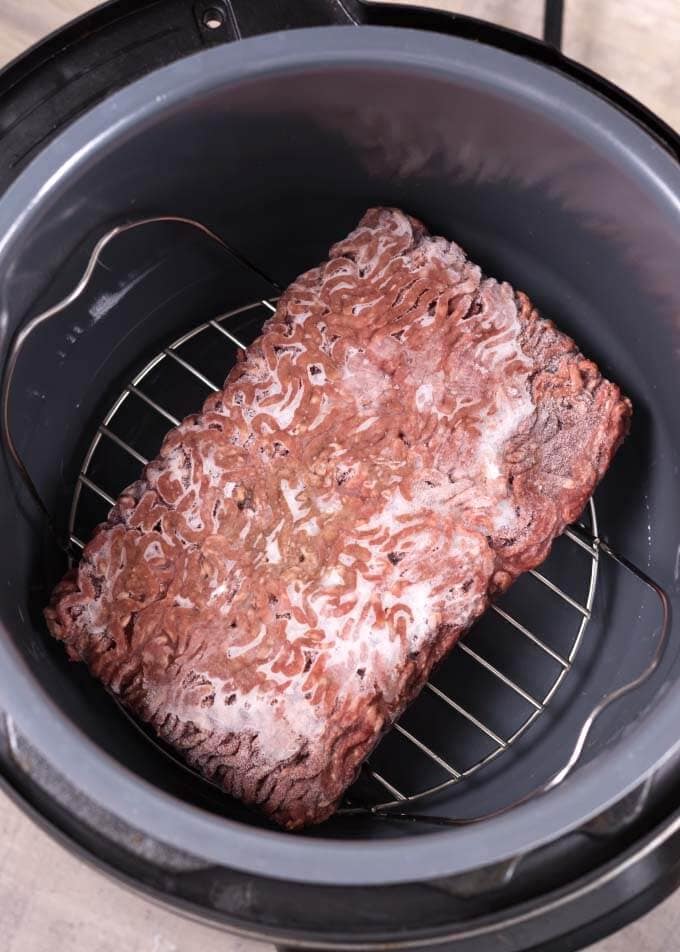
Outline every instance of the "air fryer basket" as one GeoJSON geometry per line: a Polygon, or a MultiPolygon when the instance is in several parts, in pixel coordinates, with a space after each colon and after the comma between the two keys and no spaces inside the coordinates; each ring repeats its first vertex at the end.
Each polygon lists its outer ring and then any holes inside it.
{"type": "MultiPolygon", "coordinates": [[[[460,243],[488,272],[527,291],[633,399],[634,427],[594,501],[602,536],[677,597],[679,418],[677,397],[679,182],[677,163],[633,123],[567,80],[507,54],[454,39],[399,30],[335,28],[268,36],[182,60],[116,94],[72,127],[31,164],[0,203],[0,273],[5,341],[26,320],[63,298],[84,274],[94,243],[114,225],[147,216],[174,215],[204,223],[281,286],[321,259],[370,204],[397,204],[460,243]]],[[[485,823],[453,830],[345,813],[311,833],[294,837],[269,830],[262,821],[170,760],[46,634],[40,612],[65,560],[10,466],[3,495],[2,688],[18,721],[38,747],[116,813],[132,815],[162,839],[228,865],[293,879],[351,883],[410,881],[469,869],[522,852],[580,824],[626,792],[673,751],[680,704],[676,631],[653,678],[606,710],[593,726],[578,769],[553,791],[485,823]]],[[[275,292],[267,280],[182,221],[164,221],[127,232],[105,249],[83,294],[28,338],[13,380],[11,427],[17,446],[56,523],[81,542],[118,492],[156,451],[164,429],[221,384],[240,344],[256,337],[275,292]]],[[[646,586],[574,538],[561,539],[540,576],[523,579],[454,654],[372,760],[372,771],[351,794],[352,805],[442,789],[418,802],[418,813],[460,818],[490,814],[526,797],[562,768],[589,713],[598,701],[645,670],[658,645],[659,603],[646,586]]]]}

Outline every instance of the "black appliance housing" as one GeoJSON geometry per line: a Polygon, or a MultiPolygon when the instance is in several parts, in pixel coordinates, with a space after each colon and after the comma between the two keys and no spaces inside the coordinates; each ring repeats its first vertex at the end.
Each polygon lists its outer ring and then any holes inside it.
{"type": "MultiPolygon", "coordinates": [[[[491,273],[524,288],[632,395],[637,411],[633,432],[597,498],[603,534],[679,598],[676,575],[680,414],[677,404],[680,180],[678,136],[636,102],[543,43],[466,18],[346,0],[268,4],[117,1],[76,21],[10,65],[0,77],[0,274],[4,354],[15,328],[74,286],[95,240],[111,225],[147,214],[181,214],[207,223],[282,285],[308,266],[373,203],[399,204],[458,241],[491,273]]],[[[8,462],[3,478],[0,686],[5,727],[1,763],[6,786],[32,814],[82,855],[160,901],[233,930],[283,944],[335,948],[450,946],[461,949],[576,949],[645,910],[675,886],[680,846],[676,778],[680,632],[674,629],[661,666],[649,683],[608,711],[589,740],[582,767],[551,793],[487,822],[458,829],[364,818],[334,820],[312,834],[294,837],[273,831],[168,761],[135,729],[87,674],[69,665],[46,634],[39,613],[64,561],[8,462]]],[[[263,280],[192,238],[159,230],[124,247],[111,262],[149,264],[157,278],[142,281],[106,321],[96,321],[71,345],[72,324],[88,317],[77,310],[41,329],[23,354],[13,389],[12,428],[41,495],[63,525],[84,449],[110,401],[150,354],[196,321],[271,293],[263,280]]],[[[658,605],[612,570],[606,570],[588,642],[546,714],[507,757],[420,811],[472,817],[521,798],[558,769],[594,702],[645,666],[653,649],[658,605]]]]}

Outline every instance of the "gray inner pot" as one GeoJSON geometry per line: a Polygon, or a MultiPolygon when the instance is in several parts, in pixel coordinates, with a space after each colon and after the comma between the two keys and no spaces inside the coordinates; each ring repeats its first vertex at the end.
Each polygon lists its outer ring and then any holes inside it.
{"type": "MultiPolygon", "coordinates": [[[[318,262],[370,204],[396,204],[460,243],[488,272],[526,291],[631,397],[636,408],[632,432],[596,497],[601,530],[612,544],[656,578],[678,602],[677,558],[680,541],[678,359],[680,340],[680,170],[671,157],[642,130],[586,90],[543,67],[465,40],[384,28],[322,28],[261,37],[184,59],[130,86],[97,107],[50,144],[0,200],[0,280],[4,354],[15,328],[74,286],[98,237],[112,225],[154,213],[189,216],[209,225],[282,285],[318,262]]],[[[0,679],[2,704],[36,746],[94,800],[160,840],[217,863],[282,879],[353,885],[416,881],[466,871],[528,850],[574,828],[624,794],[675,750],[680,707],[677,629],[653,680],[606,711],[589,738],[582,766],[557,789],[490,821],[454,829],[340,817],[305,835],[282,834],[173,764],[144,738],[81,667],[70,664],[46,633],[40,611],[65,564],[8,465],[3,472],[0,679]]],[[[150,232],[121,240],[96,276],[96,289],[114,303],[97,317],[87,296],[32,337],[15,377],[11,421],[18,445],[44,498],[64,526],[82,455],[111,400],[151,355],[195,324],[270,293],[266,284],[195,235],[150,225],[150,232]]],[[[417,807],[420,812],[472,818],[520,799],[562,766],[593,704],[643,669],[653,653],[659,606],[642,587],[611,566],[603,567],[592,620],[575,664],[548,707],[518,744],[468,781],[417,807]]],[[[535,597],[536,626],[559,634],[560,618],[545,613],[535,597]]],[[[392,753],[405,773],[425,769],[397,747],[392,753]]],[[[494,707],[481,682],[470,692],[494,707]]],[[[520,601],[534,605],[533,589],[518,590],[520,601]]]]}

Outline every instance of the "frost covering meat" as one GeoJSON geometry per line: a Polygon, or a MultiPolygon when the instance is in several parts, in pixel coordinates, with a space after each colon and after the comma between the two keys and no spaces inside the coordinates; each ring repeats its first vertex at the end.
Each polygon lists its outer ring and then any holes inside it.
{"type": "Polygon", "coordinates": [[[166,436],[159,456],[123,494],[84,551],[81,564],[58,585],[46,614],[50,630],[105,684],[203,774],[289,829],[321,821],[332,812],[376,741],[422,688],[432,668],[487,606],[490,598],[544,559],[555,536],[580,513],[627,430],[630,404],[552,323],[541,319],[525,296],[483,275],[455,243],[428,235],[421,223],[395,209],[371,209],[349,237],[332,247],[329,261],[299,277],[286,291],[260,337],[230,371],[224,388],[166,436]]]}

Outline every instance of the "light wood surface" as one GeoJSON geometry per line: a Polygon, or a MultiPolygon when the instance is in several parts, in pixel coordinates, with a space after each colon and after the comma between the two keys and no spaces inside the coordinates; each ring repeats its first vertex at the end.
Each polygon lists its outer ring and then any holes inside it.
{"type": "MultiPolygon", "coordinates": [[[[0,952],[212,952],[257,952],[261,946],[188,922],[125,891],[68,854],[28,820],[7,798],[0,796],[0,952]]],[[[680,0],[566,0],[565,52],[620,84],[676,128],[680,127],[680,97],[676,92],[680,79],[680,0]]],[[[19,54],[29,44],[95,4],[87,0],[0,0],[0,65],[19,54]]],[[[680,949],[680,892],[640,921],[592,948],[592,952],[668,952],[680,949]]],[[[541,3],[537,0],[430,0],[431,4],[482,17],[537,35],[541,29],[541,3]]]]}

